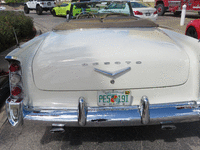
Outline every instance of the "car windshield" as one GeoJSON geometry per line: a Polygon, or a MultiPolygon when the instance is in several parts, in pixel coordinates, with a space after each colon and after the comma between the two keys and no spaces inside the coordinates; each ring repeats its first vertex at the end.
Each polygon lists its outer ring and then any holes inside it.
{"type": "Polygon", "coordinates": [[[54,0],[37,0],[40,1],[56,1],[54,0]]]}
{"type": "Polygon", "coordinates": [[[129,3],[125,1],[99,1],[97,2],[86,2],[74,3],[72,4],[71,13],[72,18],[76,18],[85,15],[90,15],[101,16],[101,14],[107,14],[114,13],[126,15],[132,15],[130,8],[130,3],[129,3]]]}
{"type": "Polygon", "coordinates": [[[70,11],[67,11],[67,22],[64,22],[53,28],[53,30],[57,31],[58,30],[70,30],[84,28],[124,28],[143,27],[157,27],[158,25],[153,22],[149,20],[143,20],[138,18],[133,15],[133,12],[131,7],[131,3],[126,1],[106,1],[102,2],[97,1],[99,2],[88,2],[70,3],[70,11]]]}
{"type": "Polygon", "coordinates": [[[59,6],[62,7],[68,6],[68,4],[64,3],[59,6]]]}
{"type": "Polygon", "coordinates": [[[131,2],[132,9],[133,8],[140,8],[149,7],[147,4],[140,2],[131,2]]]}

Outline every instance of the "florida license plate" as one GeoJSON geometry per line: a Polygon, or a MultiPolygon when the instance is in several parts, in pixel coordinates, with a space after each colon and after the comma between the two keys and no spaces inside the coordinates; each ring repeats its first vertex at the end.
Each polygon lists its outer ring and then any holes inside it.
{"type": "Polygon", "coordinates": [[[98,106],[116,106],[131,105],[131,95],[130,90],[114,90],[112,91],[98,91],[98,106]]]}
{"type": "Polygon", "coordinates": [[[150,13],[146,13],[146,16],[150,16],[150,13]]]}

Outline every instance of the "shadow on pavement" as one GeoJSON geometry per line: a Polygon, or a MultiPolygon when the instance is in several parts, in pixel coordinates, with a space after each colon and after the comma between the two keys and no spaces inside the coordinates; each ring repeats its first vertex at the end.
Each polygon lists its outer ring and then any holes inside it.
{"type": "Polygon", "coordinates": [[[49,143],[53,141],[63,141],[62,145],[63,149],[65,146],[65,148],[71,145],[72,146],[77,146],[82,144],[82,142],[96,142],[100,143],[107,142],[113,142],[134,141],[148,141],[153,142],[160,139],[164,140],[164,142],[177,142],[178,137],[179,138],[192,137],[196,137],[200,138],[200,128],[199,130],[200,123],[198,122],[194,122],[192,123],[176,124],[177,129],[175,130],[161,130],[160,125],[145,126],[133,127],[109,127],[101,128],[103,127],[89,128],[85,128],[73,127],[65,128],[65,132],[63,133],[51,133],[48,131],[52,128],[51,127],[47,127],[45,132],[40,142],[41,142],[42,145],[49,143]]]}
{"type": "Polygon", "coordinates": [[[6,98],[8,97],[10,93],[9,86],[8,76],[4,76],[6,77],[0,77],[0,110],[1,110],[5,103],[6,98]]]}

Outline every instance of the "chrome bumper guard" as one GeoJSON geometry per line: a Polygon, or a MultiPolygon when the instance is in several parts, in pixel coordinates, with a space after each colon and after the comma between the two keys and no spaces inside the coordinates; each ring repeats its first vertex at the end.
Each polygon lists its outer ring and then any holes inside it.
{"type": "Polygon", "coordinates": [[[64,124],[62,125],[67,126],[98,127],[99,126],[103,127],[112,126],[130,126],[147,125],[162,124],[160,125],[167,124],[175,123],[188,122],[199,121],[199,106],[196,101],[192,101],[180,103],[169,103],[153,105],[149,105],[149,101],[147,96],[143,96],[140,101],[140,105],[130,106],[108,107],[88,107],[83,97],[79,97],[79,102],[78,109],[64,109],[60,110],[52,109],[31,110],[24,107],[22,107],[22,101],[19,103],[14,103],[8,99],[6,102],[7,113],[8,119],[12,126],[16,126],[18,124],[22,124],[28,122],[41,123],[45,125],[60,124],[64,124]]]}

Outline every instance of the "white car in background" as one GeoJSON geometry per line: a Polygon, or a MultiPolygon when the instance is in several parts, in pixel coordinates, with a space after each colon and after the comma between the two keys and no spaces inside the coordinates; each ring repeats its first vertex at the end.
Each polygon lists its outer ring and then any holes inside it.
{"type": "Polygon", "coordinates": [[[5,8],[7,7],[0,6],[0,11],[3,10],[7,9],[5,8]]]}
{"type": "Polygon", "coordinates": [[[149,7],[148,5],[140,1],[131,1],[131,4],[133,11],[134,16],[145,19],[149,19],[153,21],[156,21],[158,16],[156,8],[149,7]]]}

